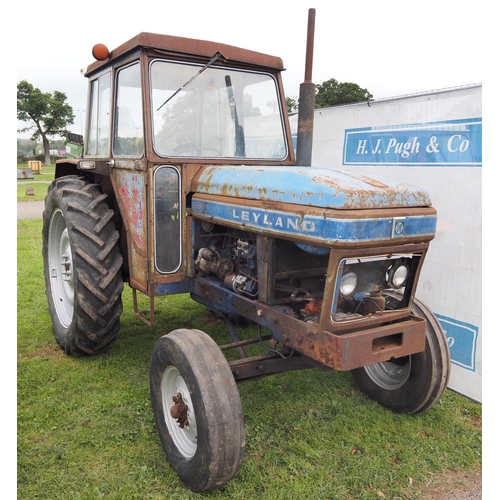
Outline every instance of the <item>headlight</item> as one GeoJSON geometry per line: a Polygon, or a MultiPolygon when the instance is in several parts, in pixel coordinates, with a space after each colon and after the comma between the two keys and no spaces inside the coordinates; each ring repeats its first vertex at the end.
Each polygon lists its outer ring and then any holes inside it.
{"type": "Polygon", "coordinates": [[[388,271],[388,285],[393,288],[399,289],[406,284],[409,274],[409,270],[407,265],[403,263],[399,262],[394,264],[388,271]]]}
{"type": "Polygon", "coordinates": [[[357,275],[353,272],[348,272],[342,276],[340,283],[340,291],[343,296],[347,297],[354,293],[357,285],[357,275]]]}

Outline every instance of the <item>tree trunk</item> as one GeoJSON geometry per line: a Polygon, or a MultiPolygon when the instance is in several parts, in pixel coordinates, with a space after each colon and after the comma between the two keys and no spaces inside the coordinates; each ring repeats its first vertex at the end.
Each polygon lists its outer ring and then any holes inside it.
{"type": "Polygon", "coordinates": [[[45,158],[44,163],[45,168],[46,167],[50,167],[51,165],[50,152],[50,144],[49,140],[45,137],[44,136],[42,140],[45,158]]]}

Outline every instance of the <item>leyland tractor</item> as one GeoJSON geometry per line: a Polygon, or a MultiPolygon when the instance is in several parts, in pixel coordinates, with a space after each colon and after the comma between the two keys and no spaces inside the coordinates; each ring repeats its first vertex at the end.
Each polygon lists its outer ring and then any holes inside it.
{"type": "MultiPolygon", "coordinates": [[[[299,150],[311,135],[310,111],[299,108],[297,151],[289,122],[281,74],[285,66],[280,58],[219,43],[143,32],[112,51],[99,43],[92,49],[95,60],[86,70],[89,88],[83,157],[57,161],[54,180],[49,187],[43,215],[43,256],[46,291],[55,338],[66,353],[75,356],[96,355],[110,348],[119,333],[124,282],[131,288],[134,312],[150,325],[154,325],[155,299],[172,294],[186,294],[215,313],[230,332],[232,343],[221,346],[202,330],[183,328],[169,332],[156,341],[150,360],[150,395],[157,431],[168,462],[192,491],[218,489],[239,472],[245,452],[244,422],[238,383],[288,371],[315,368],[351,372],[359,390],[394,412],[413,414],[428,410],[443,395],[450,374],[450,358],[446,337],[434,314],[414,296],[425,257],[436,230],[437,215],[425,190],[387,178],[367,176],[332,164],[330,168],[315,168],[299,150]],[[237,331],[241,319],[252,325],[257,337],[241,339],[237,331]],[[138,292],[149,300],[150,314],[138,311],[138,292]],[[261,345],[261,354],[247,355],[248,345],[261,345]],[[234,350],[237,359],[229,362],[225,353],[234,350]]],[[[310,101],[305,90],[299,106],[310,101]]]]}

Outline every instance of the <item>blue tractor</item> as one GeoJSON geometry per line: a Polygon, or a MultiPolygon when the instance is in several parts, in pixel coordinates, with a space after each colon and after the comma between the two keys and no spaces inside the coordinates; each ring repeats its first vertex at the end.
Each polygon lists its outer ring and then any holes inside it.
{"type": "MultiPolygon", "coordinates": [[[[158,339],[151,356],[150,391],[157,429],[167,459],[192,491],[213,490],[226,484],[241,468],[245,446],[244,421],[237,383],[286,371],[313,368],[351,372],[361,391],[397,413],[420,413],[430,408],[442,395],[449,379],[450,361],[445,334],[431,311],[415,297],[420,272],[436,228],[436,213],[425,190],[385,178],[368,177],[349,170],[315,168],[308,163],[308,152],[294,151],[281,76],[284,66],[280,58],[218,43],[143,32],[110,52],[103,44],[94,46],[95,61],[85,71],[89,82],[84,152],[82,157],[57,161],[55,179],[48,190],[43,218],[43,253],[46,290],[55,336],[65,353],[77,356],[96,355],[110,348],[119,333],[124,282],[132,289],[135,311],[150,325],[154,324],[154,302],[161,296],[183,293],[214,311],[228,326],[233,342],[222,347],[200,329],[176,329],[158,339]],[[236,331],[240,319],[257,324],[258,337],[241,340],[236,331]],[[149,297],[151,314],[141,316],[137,306],[137,292],[149,297]],[[262,345],[262,354],[249,356],[245,349],[250,344],[262,345]],[[239,359],[228,362],[223,352],[238,350],[239,359]]],[[[299,124],[299,150],[311,132],[306,109],[299,124]]]]}

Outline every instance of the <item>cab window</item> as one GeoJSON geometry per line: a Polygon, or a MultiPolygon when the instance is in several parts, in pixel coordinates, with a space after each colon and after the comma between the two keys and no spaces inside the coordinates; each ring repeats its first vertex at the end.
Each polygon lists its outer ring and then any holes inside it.
{"type": "Polygon", "coordinates": [[[152,112],[153,146],[157,154],[164,157],[239,158],[283,160],[287,155],[283,118],[276,81],[271,74],[213,66],[207,67],[161,60],[151,62],[150,72],[152,112]]]}
{"type": "Polygon", "coordinates": [[[180,268],[181,262],[181,224],[180,209],[181,205],[180,194],[180,176],[179,172],[175,167],[165,166],[160,166],[155,170],[154,179],[154,214],[155,222],[154,227],[155,257],[155,266],[158,271],[165,274],[176,272],[180,268]]]}
{"type": "Polygon", "coordinates": [[[111,80],[110,71],[90,82],[90,103],[89,126],[87,144],[87,155],[96,156],[109,157],[110,127],[111,80]]]}
{"type": "Polygon", "coordinates": [[[144,152],[143,125],[143,114],[141,84],[140,69],[139,63],[137,62],[118,71],[116,81],[116,94],[115,125],[113,143],[113,156],[141,157],[144,152]]]}

